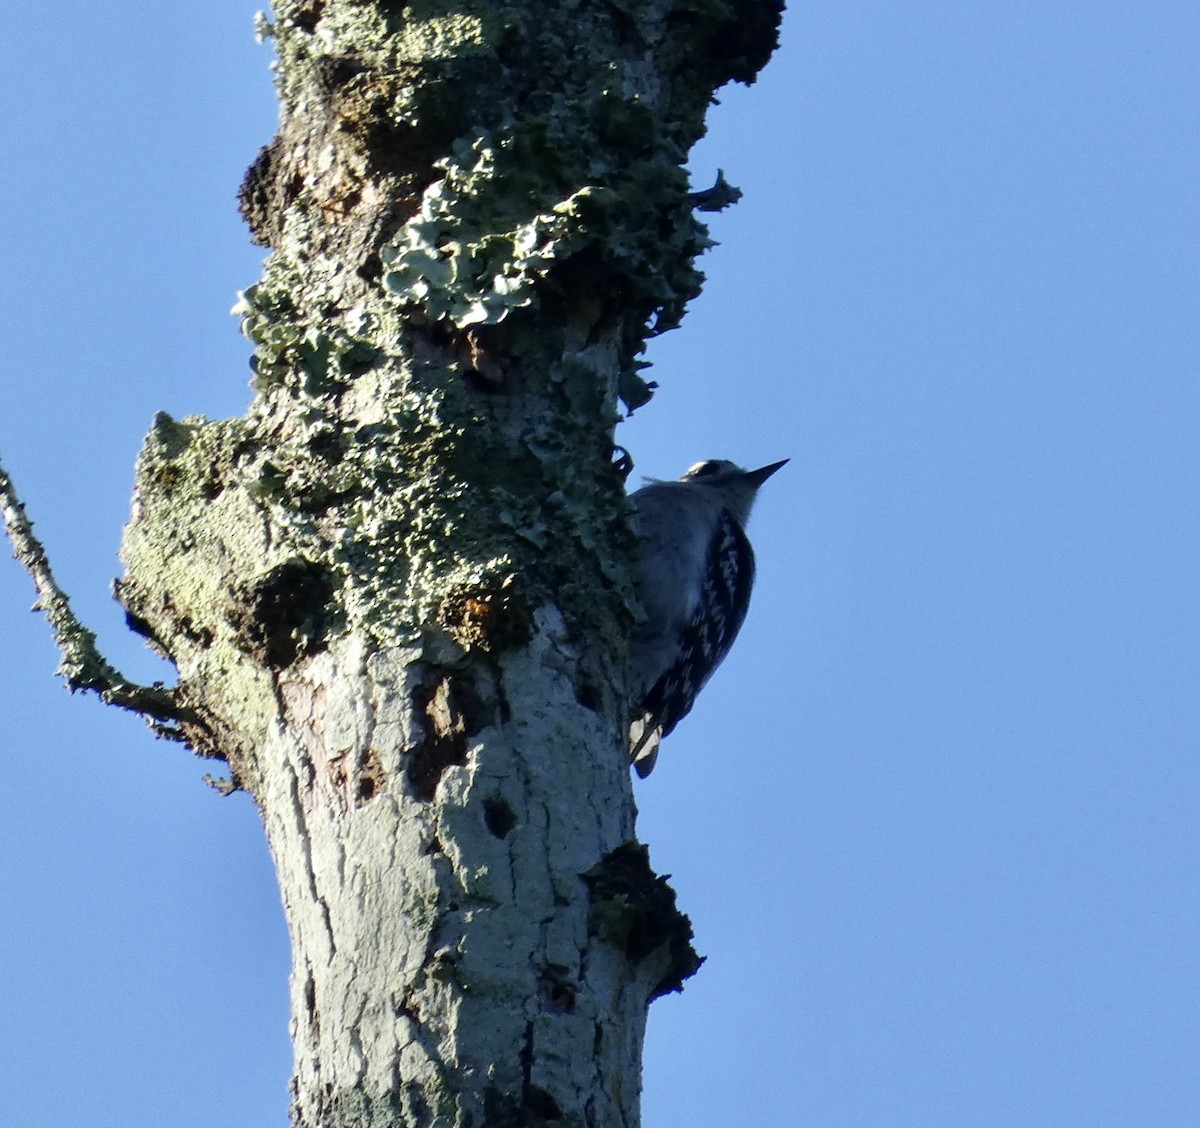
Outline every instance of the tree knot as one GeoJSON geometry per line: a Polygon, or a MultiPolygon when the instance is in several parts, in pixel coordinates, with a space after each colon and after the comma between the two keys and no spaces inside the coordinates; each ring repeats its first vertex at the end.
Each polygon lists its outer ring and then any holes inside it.
{"type": "Polygon", "coordinates": [[[690,919],[677,908],[675,891],[669,886],[667,876],[657,876],[650,867],[647,846],[636,842],[627,842],[610,852],[595,866],[581,875],[588,888],[591,901],[591,931],[599,937],[621,948],[632,963],[641,963],[653,957],[663,965],[648,998],[682,990],[683,982],[697,971],[703,962],[692,946],[693,933],[690,919]]]}

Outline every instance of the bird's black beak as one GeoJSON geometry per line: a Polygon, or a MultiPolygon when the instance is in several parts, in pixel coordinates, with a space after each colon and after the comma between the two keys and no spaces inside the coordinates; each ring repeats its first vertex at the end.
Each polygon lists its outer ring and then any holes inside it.
{"type": "Polygon", "coordinates": [[[778,462],[764,466],[754,470],[746,472],[745,477],[757,488],[778,470],[788,463],[791,459],[785,459],[778,462]]]}

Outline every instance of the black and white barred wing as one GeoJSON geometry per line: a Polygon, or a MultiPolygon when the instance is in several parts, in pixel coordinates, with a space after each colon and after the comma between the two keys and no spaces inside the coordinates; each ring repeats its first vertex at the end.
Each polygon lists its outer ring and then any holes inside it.
{"type": "Polygon", "coordinates": [[[755,574],[754,554],[744,532],[729,512],[722,512],[709,552],[699,601],[691,621],[682,629],[677,659],[647,691],[641,714],[632,722],[630,733],[631,754],[639,776],[646,777],[653,768],[660,742],[691,709],[696,697],[730,649],[744,621],[755,574]]]}

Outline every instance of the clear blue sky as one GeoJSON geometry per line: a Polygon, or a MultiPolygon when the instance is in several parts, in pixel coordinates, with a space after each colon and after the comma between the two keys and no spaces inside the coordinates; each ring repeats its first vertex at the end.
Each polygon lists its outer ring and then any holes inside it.
{"type": "MultiPolygon", "coordinates": [[[[1199,9],[1194,2],[796,3],[785,23],[783,47],[756,88],[727,90],[693,165],[701,186],[722,166],[746,198],[715,222],[708,288],[681,329],[653,344],[660,395],[620,432],[644,473],[670,477],[700,457],[793,462],[770,483],[754,519],[760,586],[739,646],[638,790],[642,835],[678,889],[708,963],[684,994],[654,1004],[646,1055],[645,1126],[812,1125],[821,1128],[1187,1128],[1200,1124],[1200,714],[1198,622],[1200,437],[1199,9]]],[[[250,4],[10,4],[0,45],[1,448],[70,592],[117,662],[142,677],[160,676],[107,597],[136,454],[153,411],[237,415],[247,402],[247,348],[226,310],[259,269],[233,204],[242,171],[274,130],[268,51],[252,42],[250,4]]],[[[256,814],[245,796],[221,801],[199,782],[206,766],[89,699],[66,697],[51,675],[56,660],[22,572],[0,556],[3,785],[0,789],[0,1120],[17,1128],[284,1128],[288,1071],[286,934],[256,814]]]]}

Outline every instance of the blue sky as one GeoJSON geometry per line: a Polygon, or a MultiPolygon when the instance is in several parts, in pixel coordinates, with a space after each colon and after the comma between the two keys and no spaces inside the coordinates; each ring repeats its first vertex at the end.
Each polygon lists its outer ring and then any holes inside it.
{"type": "MultiPolygon", "coordinates": [[[[910,5],[881,1],[793,6],[781,50],[756,88],[726,90],[692,164],[701,187],[722,167],[746,199],[715,220],[708,286],[681,329],[652,344],[659,395],[619,432],[645,474],[671,477],[700,457],[793,461],[766,488],[753,522],[761,578],[743,638],[638,792],[641,833],[693,919],[706,966],[683,994],[655,1003],[646,1053],[646,1127],[813,1124],[822,1128],[1190,1128],[1200,1121],[1200,913],[1197,485],[1200,479],[1198,8],[1181,2],[910,5]]],[[[259,269],[233,204],[241,174],[276,122],[265,49],[253,43],[250,5],[89,6],[70,0],[53,11],[14,5],[0,43],[3,375],[0,379],[0,447],[75,602],[119,665],[142,677],[161,676],[107,597],[136,454],[153,412],[239,414],[247,402],[247,350],[227,309],[259,269]]],[[[52,677],[55,657],[20,568],[0,558],[5,785],[1,788],[0,1119],[16,1126],[284,1126],[288,1071],[286,934],[257,817],[245,796],[221,801],[199,782],[206,766],[91,700],[66,696],[52,677]]]]}

